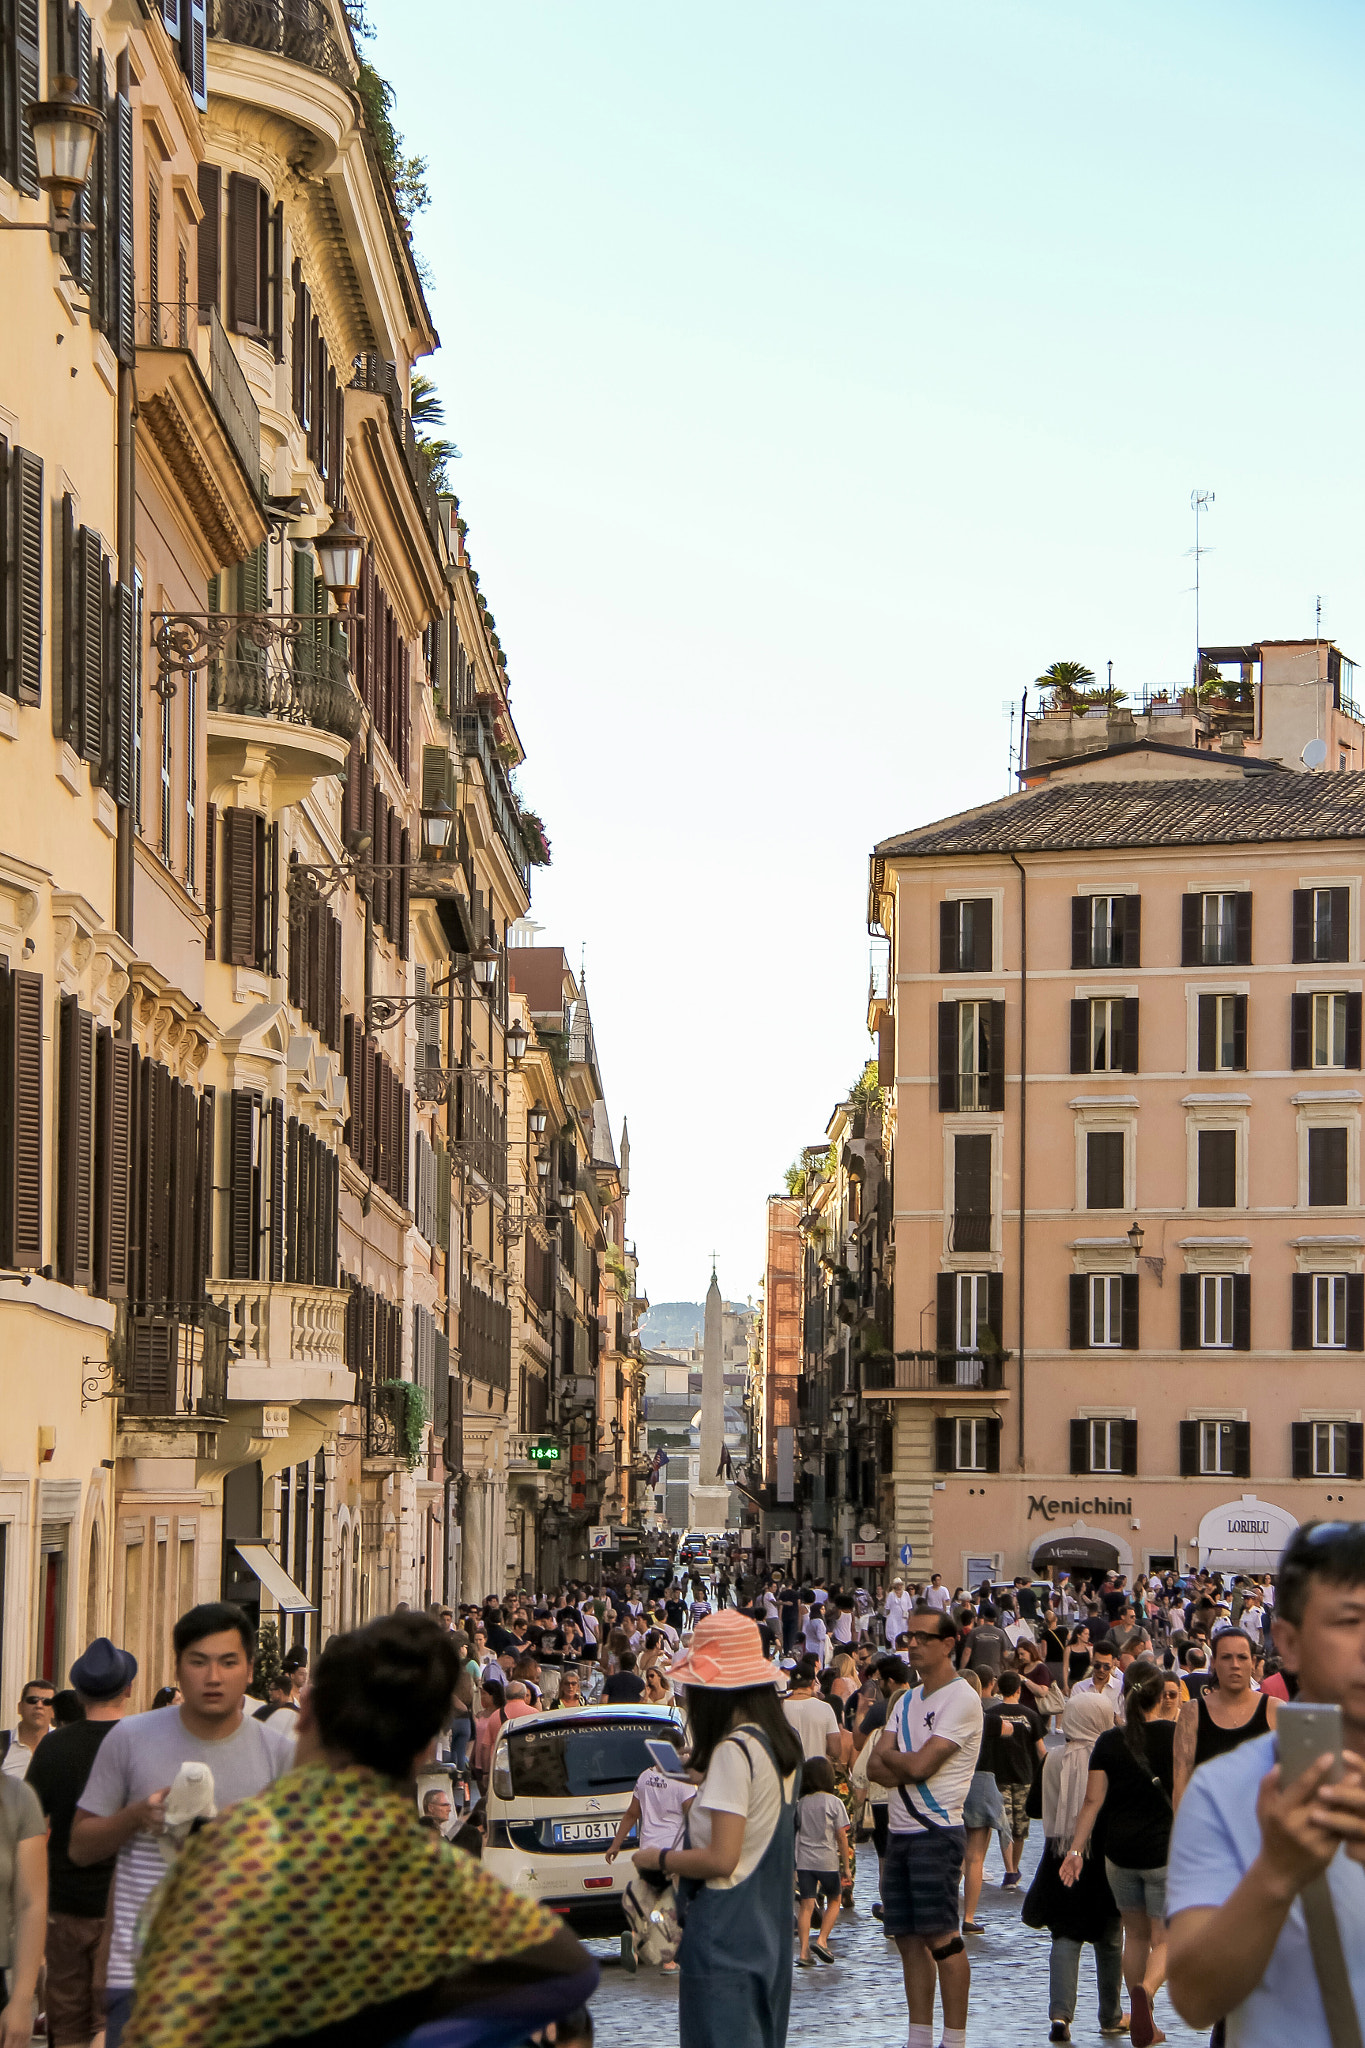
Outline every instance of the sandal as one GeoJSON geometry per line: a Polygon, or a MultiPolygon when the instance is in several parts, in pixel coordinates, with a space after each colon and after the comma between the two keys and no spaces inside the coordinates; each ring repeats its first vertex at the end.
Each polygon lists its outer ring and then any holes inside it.
{"type": "Polygon", "coordinates": [[[985,1933],[986,1929],[984,1924],[974,1920],[964,1920],[962,1924],[962,1932],[967,1934],[980,1935],[985,1933]]]}

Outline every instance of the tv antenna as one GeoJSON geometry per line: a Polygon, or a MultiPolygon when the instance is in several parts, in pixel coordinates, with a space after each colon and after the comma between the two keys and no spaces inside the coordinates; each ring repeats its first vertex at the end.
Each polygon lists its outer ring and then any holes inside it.
{"type": "Polygon", "coordinates": [[[1194,595],[1195,599],[1196,649],[1194,669],[1194,683],[1197,692],[1200,680],[1200,560],[1203,552],[1212,551],[1200,545],[1200,514],[1215,502],[1215,491],[1194,489],[1191,493],[1190,501],[1195,523],[1195,544],[1193,550],[1195,569],[1194,595]]]}
{"type": "Polygon", "coordinates": [[[1027,712],[1028,690],[1024,689],[1018,707],[1013,699],[1002,701],[1002,714],[1009,717],[1009,736],[1007,786],[1016,781],[1021,789],[1023,784],[1023,770],[1027,740],[1027,712]],[[1019,719],[1019,737],[1017,747],[1015,740],[1015,723],[1016,713],[1019,719]]]}
{"type": "Polygon", "coordinates": [[[1315,638],[1321,641],[1321,618],[1323,599],[1319,593],[1316,598],[1315,611],[1315,638]]]}

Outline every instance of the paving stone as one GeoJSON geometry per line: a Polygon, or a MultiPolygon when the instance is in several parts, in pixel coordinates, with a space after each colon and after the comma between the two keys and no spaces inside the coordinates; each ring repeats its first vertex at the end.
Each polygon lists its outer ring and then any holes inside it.
{"type": "MultiPolygon", "coordinates": [[[[834,2039],[855,2048],[904,2048],[907,2021],[898,1953],[869,1911],[878,1894],[876,1861],[870,1842],[859,1847],[854,1911],[842,1914],[831,1941],[837,1964],[794,1973],[789,2042],[800,2048],[826,2048],[834,2039]]],[[[1023,1885],[1007,1892],[998,1884],[1003,1868],[995,1842],[991,1845],[978,1915],[988,1932],[968,1939],[973,1968],[968,2037],[972,2047],[1039,2048],[1047,2042],[1049,1937],[1021,1924],[1022,1898],[1042,1846],[1036,1827],[1025,1849],[1023,1885]]],[[[589,1943],[604,1967],[601,1987],[593,2003],[598,2048],[666,2048],[677,2039],[677,1979],[643,1968],[633,1975],[619,1968],[616,1943],[589,1943]]],[[[1073,2041],[1087,2048],[1100,2048],[1092,1950],[1083,1954],[1073,2041]]],[[[1188,2029],[1177,2017],[1164,1990],[1157,1998],[1157,2021],[1172,2048],[1205,2048],[1207,2034],[1188,2029]]]]}

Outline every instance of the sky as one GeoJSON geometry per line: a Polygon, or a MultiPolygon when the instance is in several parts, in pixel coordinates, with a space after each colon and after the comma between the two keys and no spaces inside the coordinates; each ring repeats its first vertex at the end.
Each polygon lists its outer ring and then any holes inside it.
{"type": "Polygon", "coordinates": [[[1320,595],[1323,631],[1362,661],[1360,450],[1365,14],[1341,4],[1036,4],[1036,0],[843,0],[695,0],[685,9],[616,0],[369,0],[373,61],[392,82],[406,146],[427,156],[432,204],[414,223],[442,348],[428,366],[444,399],[469,547],[508,658],[523,799],[545,818],[554,864],[535,873],[531,915],[585,972],[610,1114],[631,1129],[630,1231],[652,1299],[701,1299],[715,1254],[723,1292],[744,1300],[761,1286],[766,1199],[801,1146],[815,1142],[868,1056],[867,856],[877,839],[1006,792],[1010,703],[1053,659],[1079,659],[1125,688],[1189,678],[1195,643],[1192,489],[1216,494],[1201,531],[1203,643],[1312,635],[1320,595]]]}

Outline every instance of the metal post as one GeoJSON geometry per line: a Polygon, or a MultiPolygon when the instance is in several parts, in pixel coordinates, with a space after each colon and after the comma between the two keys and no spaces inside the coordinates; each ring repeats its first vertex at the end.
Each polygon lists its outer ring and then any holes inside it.
{"type": "MultiPolygon", "coordinates": [[[[135,389],[133,365],[118,364],[116,474],[116,546],[118,579],[132,596],[135,586],[135,389]]],[[[117,934],[131,945],[133,941],[134,875],[133,804],[131,796],[128,804],[119,805],[115,849],[114,921],[117,934]]],[[[119,1035],[126,1042],[131,1041],[133,1025],[131,986],[117,1008],[119,1035]]],[[[118,55],[116,75],[118,93],[129,96],[131,90],[131,67],[127,45],[118,55]]],[[[140,643],[134,655],[135,677],[140,671],[140,643]]],[[[140,705],[134,708],[134,717],[140,716],[140,705]]],[[[65,11],[58,9],[59,21],[65,11]]]]}

